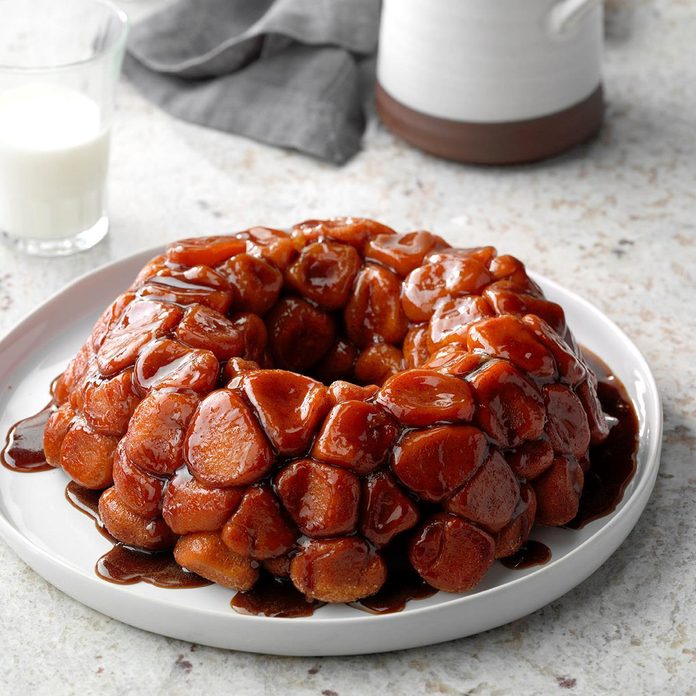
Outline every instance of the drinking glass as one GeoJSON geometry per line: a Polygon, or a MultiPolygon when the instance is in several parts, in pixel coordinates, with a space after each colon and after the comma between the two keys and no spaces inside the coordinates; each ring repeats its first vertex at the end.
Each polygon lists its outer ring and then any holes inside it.
{"type": "Polygon", "coordinates": [[[0,0],[0,179],[0,233],[5,241],[27,253],[46,256],[65,255],[91,248],[108,233],[106,185],[115,90],[126,44],[127,18],[124,12],[107,0],[0,0]]]}

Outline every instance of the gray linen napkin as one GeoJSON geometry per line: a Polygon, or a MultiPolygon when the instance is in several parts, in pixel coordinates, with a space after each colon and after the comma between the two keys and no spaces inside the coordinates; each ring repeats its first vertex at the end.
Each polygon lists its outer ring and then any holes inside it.
{"type": "Polygon", "coordinates": [[[150,99],[175,117],[210,127],[247,136],[270,144],[292,148],[335,163],[343,163],[359,150],[365,123],[361,85],[361,66],[376,49],[379,22],[380,0],[181,0],[133,27],[123,72],[150,99]]]}

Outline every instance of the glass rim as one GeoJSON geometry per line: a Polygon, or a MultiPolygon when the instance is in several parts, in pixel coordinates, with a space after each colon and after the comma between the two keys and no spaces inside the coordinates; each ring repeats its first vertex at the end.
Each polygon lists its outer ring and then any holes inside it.
{"type": "Polygon", "coordinates": [[[129,22],[127,13],[110,0],[88,0],[88,4],[100,5],[108,10],[111,14],[117,18],[119,26],[119,33],[113,43],[104,49],[88,58],[62,63],[29,66],[0,64],[0,71],[5,73],[34,74],[63,71],[95,63],[124,49],[129,29],[129,22]]]}

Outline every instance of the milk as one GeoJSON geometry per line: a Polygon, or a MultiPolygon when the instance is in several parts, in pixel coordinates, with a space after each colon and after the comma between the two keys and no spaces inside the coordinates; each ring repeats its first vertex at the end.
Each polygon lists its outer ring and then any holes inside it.
{"type": "Polygon", "coordinates": [[[71,237],[93,226],[105,214],[105,184],[109,151],[109,132],[102,127],[100,109],[95,101],[75,90],[49,84],[32,84],[0,92],[0,230],[16,237],[35,239],[58,239],[71,237]]]}

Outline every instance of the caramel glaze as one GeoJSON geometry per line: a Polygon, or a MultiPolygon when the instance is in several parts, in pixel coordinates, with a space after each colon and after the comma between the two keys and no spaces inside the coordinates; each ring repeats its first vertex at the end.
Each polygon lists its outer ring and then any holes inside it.
{"type": "Polygon", "coordinates": [[[99,513],[98,504],[102,491],[100,490],[91,490],[83,487],[71,480],[66,486],[65,491],[65,498],[73,507],[93,520],[97,529],[103,536],[114,544],[118,543],[115,538],[111,536],[104,526],[99,513]]]}
{"type": "Polygon", "coordinates": [[[83,488],[71,480],[65,488],[65,496],[72,506],[93,520],[99,532],[115,545],[96,562],[95,571],[100,578],[116,584],[134,584],[138,582],[145,582],[162,588],[189,588],[206,586],[213,583],[180,567],[176,562],[171,552],[152,553],[128,547],[115,540],[106,530],[99,515],[98,504],[102,491],[83,488]]]}
{"type": "Polygon", "coordinates": [[[622,499],[626,488],[636,472],[636,454],[638,446],[638,418],[624,386],[598,357],[583,349],[583,356],[599,379],[598,396],[604,412],[616,420],[607,438],[601,445],[591,447],[589,453],[591,465],[585,476],[584,485],[576,517],[564,526],[571,529],[580,529],[589,523],[613,512],[622,499]]]}
{"type": "Polygon", "coordinates": [[[128,547],[120,543],[116,543],[111,550],[98,559],[95,568],[95,572],[100,578],[116,584],[132,584],[143,582],[164,588],[173,589],[183,589],[207,586],[213,583],[179,566],[170,551],[154,553],[128,547]]]}
{"type": "MultiPolygon", "coordinates": [[[[308,601],[304,595],[298,591],[290,581],[276,578],[264,573],[250,591],[237,593],[231,601],[232,608],[238,613],[283,618],[291,618],[312,615],[323,603],[315,601],[308,601]]],[[[350,603],[351,607],[373,614],[383,614],[399,612],[405,608],[406,603],[412,599],[422,599],[436,594],[437,590],[423,581],[412,568],[401,576],[390,572],[386,583],[377,594],[359,601],[350,603]]]]}
{"type": "Polygon", "coordinates": [[[436,589],[426,583],[406,560],[408,556],[408,540],[401,535],[396,537],[385,550],[384,555],[388,570],[386,582],[378,592],[371,596],[350,604],[354,608],[373,614],[382,614],[395,613],[403,610],[408,602],[413,599],[422,599],[432,596],[437,593],[436,589]]]}
{"type": "MultiPolygon", "coordinates": [[[[638,419],[623,385],[600,359],[585,350],[583,355],[598,377],[598,394],[603,410],[616,421],[605,442],[590,449],[590,467],[586,475],[578,515],[565,527],[578,530],[592,521],[611,513],[621,501],[626,487],[635,473],[638,436],[638,419]]],[[[187,588],[204,586],[212,583],[177,566],[171,552],[151,553],[134,549],[115,542],[113,548],[97,561],[95,571],[100,578],[119,584],[132,584],[140,581],[167,588],[187,588]]],[[[322,603],[309,601],[287,581],[264,574],[250,592],[238,592],[231,601],[232,608],[240,613],[285,618],[311,615],[322,603]]],[[[18,422],[10,429],[0,460],[10,470],[23,473],[50,470],[42,451],[43,429],[55,405],[50,403],[36,414],[18,422]]],[[[401,611],[409,600],[432,596],[437,591],[423,581],[410,567],[393,567],[396,558],[405,558],[405,553],[387,553],[390,570],[387,582],[377,594],[350,605],[356,608],[376,615],[401,611]]],[[[102,524],[98,511],[98,501],[102,491],[89,491],[70,481],[64,494],[71,505],[93,519],[97,528],[105,537],[114,542],[102,524]]],[[[552,554],[544,544],[530,539],[515,555],[500,560],[506,568],[523,569],[548,562],[552,554]]],[[[392,544],[400,543],[397,537],[392,544]]]]}
{"type": "Polygon", "coordinates": [[[533,540],[528,540],[516,553],[500,560],[503,566],[509,569],[526,569],[538,565],[542,565],[548,562],[551,558],[551,551],[546,545],[541,542],[533,540]]]}
{"type": "Polygon", "coordinates": [[[252,589],[246,592],[237,592],[231,601],[232,608],[239,613],[250,615],[260,615],[281,618],[291,618],[309,616],[324,603],[309,600],[288,580],[277,578],[267,573],[263,573],[252,589]]]}
{"type": "MultiPolygon", "coordinates": [[[[385,552],[385,560],[388,566],[387,581],[377,594],[349,604],[353,608],[373,614],[383,614],[399,612],[405,608],[406,603],[412,599],[422,599],[436,594],[437,590],[426,583],[405,560],[407,556],[407,540],[397,537],[385,552]]],[[[312,615],[323,603],[309,600],[288,581],[263,573],[252,589],[247,592],[238,592],[231,601],[232,608],[239,613],[284,618],[289,618],[312,615]]]]}
{"type": "Polygon", "coordinates": [[[46,424],[55,407],[52,401],[37,413],[20,421],[11,427],[7,435],[5,446],[0,456],[0,462],[7,468],[18,473],[29,473],[49,470],[53,468],[46,461],[43,449],[43,435],[46,424]]]}

